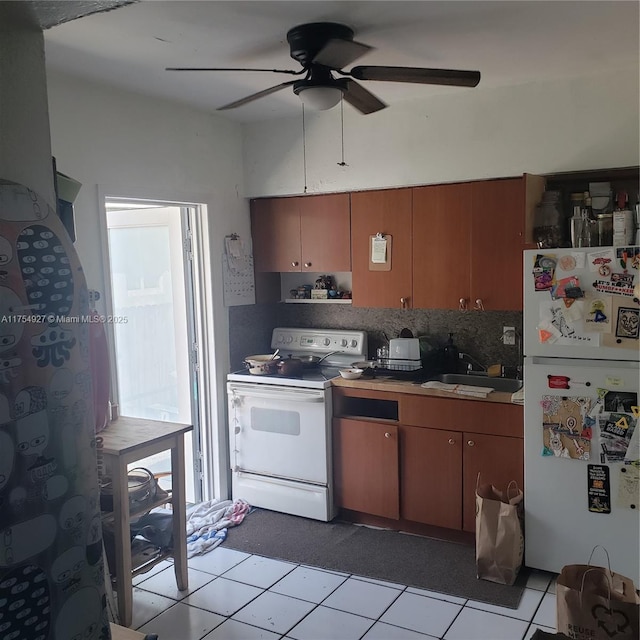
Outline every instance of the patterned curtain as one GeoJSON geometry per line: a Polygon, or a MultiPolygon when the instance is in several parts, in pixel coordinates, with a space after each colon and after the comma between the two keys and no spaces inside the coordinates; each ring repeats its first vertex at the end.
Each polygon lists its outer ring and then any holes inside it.
{"type": "Polygon", "coordinates": [[[92,390],[89,347],[89,304],[85,277],[74,247],[56,214],[40,196],[22,185],[0,183],[0,638],[6,640],[104,640],[110,637],[106,608],[92,390]]]}

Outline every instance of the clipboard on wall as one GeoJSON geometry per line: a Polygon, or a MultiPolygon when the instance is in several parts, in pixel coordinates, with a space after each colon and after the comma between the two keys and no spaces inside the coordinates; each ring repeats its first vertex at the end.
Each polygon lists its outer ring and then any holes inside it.
{"type": "Polygon", "coordinates": [[[369,271],[391,271],[392,243],[392,236],[380,233],[369,236],[369,247],[368,251],[369,257],[369,271]]]}

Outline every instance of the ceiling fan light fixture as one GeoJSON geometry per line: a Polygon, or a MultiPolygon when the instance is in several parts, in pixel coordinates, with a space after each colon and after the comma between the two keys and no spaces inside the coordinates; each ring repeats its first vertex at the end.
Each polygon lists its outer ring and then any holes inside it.
{"type": "Polygon", "coordinates": [[[318,111],[322,111],[330,109],[336,106],[340,101],[344,91],[338,87],[311,86],[301,89],[297,94],[306,108],[318,111]]]}

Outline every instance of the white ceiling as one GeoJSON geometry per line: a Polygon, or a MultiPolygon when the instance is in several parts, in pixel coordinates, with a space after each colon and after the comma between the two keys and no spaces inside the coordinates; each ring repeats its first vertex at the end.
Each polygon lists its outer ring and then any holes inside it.
{"type": "MultiPolygon", "coordinates": [[[[355,39],[376,48],[354,64],[409,66],[479,70],[483,76],[478,89],[372,82],[362,83],[391,107],[402,101],[448,92],[459,92],[580,75],[628,66],[638,74],[639,44],[639,3],[635,1],[423,1],[289,1],[144,0],[104,13],[97,13],[45,30],[47,67],[143,94],[180,102],[207,111],[293,78],[280,74],[248,72],[168,72],[166,66],[218,66],[299,69],[298,63],[290,58],[285,36],[288,28],[305,22],[328,21],[345,23],[356,31],[355,39]]],[[[289,87],[248,105],[219,113],[233,120],[245,122],[300,115],[300,102],[289,87]]]]}

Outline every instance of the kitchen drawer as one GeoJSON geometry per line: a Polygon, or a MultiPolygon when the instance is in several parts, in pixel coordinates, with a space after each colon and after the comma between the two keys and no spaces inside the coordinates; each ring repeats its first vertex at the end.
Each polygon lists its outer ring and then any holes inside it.
{"type": "Polygon", "coordinates": [[[439,398],[406,394],[400,398],[399,407],[399,420],[401,424],[457,431],[472,431],[476,433],[509,436],[523,438],[523,409],[522,405],[481,402],[471,400],[439,398]]]}

